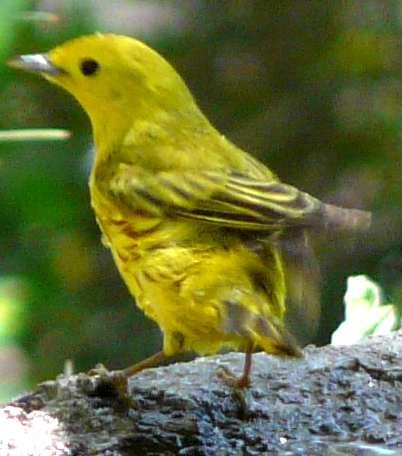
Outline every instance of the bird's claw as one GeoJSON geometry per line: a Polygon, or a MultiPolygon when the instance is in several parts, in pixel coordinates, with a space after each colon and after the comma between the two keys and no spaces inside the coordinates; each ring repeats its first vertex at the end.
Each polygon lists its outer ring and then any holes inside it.
{"type": "Polygon", "coordinates": [[[88,371],[87,375],[91,377],[98,377],[98,383],[97,390],[100,395],[116,396],[125,401],[127,400],[128,396],[128,378],[125,374],[123,370],[119,370],[111,371],[106,368],[103,364],[97,364],[96,366],[88,371]]]}
{"type": "Polygon", "coordinates": [[[225,366],[220,366],[217,370],[217,376],[225,383],[229,386],[238,389],[247,389],[250,385],[250,381],[248,376],[242,375],[241,377],[237,377],[225,366]]]}
{"type": "Polygon", "coordinates": [[[100,363],[97,363],[94,368],[90,369],[87,373],[87,375],[91,377],[99,375],[100,376],[105,376],[109,375],[112,371],[110,371],[106,368],[104,364],[100,363]]]}

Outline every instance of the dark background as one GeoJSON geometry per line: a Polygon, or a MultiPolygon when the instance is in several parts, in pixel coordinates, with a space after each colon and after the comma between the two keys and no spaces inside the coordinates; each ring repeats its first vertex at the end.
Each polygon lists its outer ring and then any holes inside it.
{"type": "Polygon", "coordinates": [[[138,311],[116,271],[109,252],[102,247],[97,226],[90,208],[87,181],[92,154],[90,125],[83,111],[69,95],[39,78],[6,68],[5,59],[17,53],[43,52],[72,37],[96,31],[111,31],[141,38],[161,53],[180,71],[213,124],[237,144],[267,163],[282,179],[330,203],[372,210],[375,224],[369,235],[355,239],[334,239],[320,244],[317,254],[322,268],[322,317],[316,342],[324,344],[343,317],[343,298],[347,275],[367,274],[382,285],[387,300],[401,303],[402,253],[401,115],[402,9],[400,0],[227,1],[188,0],[176,1],[46,1],[2,0],[0,7],[0,129],[43,127],[67,128],[74,135],[66,142],[0,142],[0,398],[4,399],[39,381],[60,374],[66,359],[72,359],[77,370],[89,370],[97,361],[114,368],[126,366],[156,351],[160,346],[159,330],[138,311]]]}

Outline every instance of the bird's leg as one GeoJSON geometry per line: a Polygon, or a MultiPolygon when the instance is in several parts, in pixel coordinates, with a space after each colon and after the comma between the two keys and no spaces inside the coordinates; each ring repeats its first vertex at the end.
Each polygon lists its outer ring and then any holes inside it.
{"type": "Polygon", "coordinates": [[[88,373],[89,376],[93,376],[97,375],[104,376],[110,375],[113,372],[114,377],[124,378],[126,379],[144,370],[149,368],[156,367],[168,364],[175,357],[165,355],[163,351],[159,351],[153,355],[135,364],[124,369],[114,371],[109,371],[103,364],[98,364],[92,369],[88,373]]]}
{"type": "MultiPolygon", "coordinates": [[[[167,356],[163,351],[159,351],[153,355],[135,364],[124,369],[114,371],[120,376],[128,378],[144,370],[149,368],[167,365],[179,359],[180,358],[176,355],[167,356]]],[[[92,369],[87,373],[92,376],[97,374],[101,375],[109,372],[107,368],[103,364],[98,364],[92,369]]]]}
{"type": "Polygon", "coordinates": [[[252,364],[252,356],[254,349],[253,345],[249,345],[245,354],[245,358],[242,375],[240,377],[236,377],[227,369],[223,367],[220,370],[219,375],[226,383],[235,388],[240,389],[248,388],[250,385],[250,375],[252,364]]]}
{"type": "Polygon", "coordinates": [[[163,351],[159,351],[153,355],[133,365],[119,371],[124,374],[127,378],[132,376],[140,372],[145,369],[149,368],[156,367],[167,364],[172,357],[170,356],[166,356],[163,351]]]}
{"type": "Polygon", "coordinates": [[[236,386],[239,388],[248,388],[250,385],[250,375],[252,364],[252,349],[248,349],[245,355],[245,358],[242,376],[237,380],[237,382],[236,386]]]}

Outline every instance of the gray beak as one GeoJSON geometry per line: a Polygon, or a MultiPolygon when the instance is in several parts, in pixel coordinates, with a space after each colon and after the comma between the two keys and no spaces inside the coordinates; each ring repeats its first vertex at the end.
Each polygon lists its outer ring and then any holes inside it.
{"type": "Polygon", "coordinates": [[[10,67],[27,71],[35,73],[40,73],[46,75],[52,76],[56,76],[66,74],[64,70],[53,65],[46,54],[31,54],[29,55],[23,55],[12,58],[7,63],[10,67]]]}

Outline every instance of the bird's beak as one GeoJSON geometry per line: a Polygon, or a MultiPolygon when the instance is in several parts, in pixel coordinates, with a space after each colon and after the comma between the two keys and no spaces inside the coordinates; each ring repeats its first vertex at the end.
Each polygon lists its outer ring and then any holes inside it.
{"type": "Polygon", "coordinates": [[[49,57],[45,54],[31,54],[27,55],[23,55],[17,56],[7,61],[8,65],[13,68],[20,69],[31,72],[51,76],[56,76],[66,74],[65,70],[57,67],[50,61],[49,57]]]}

